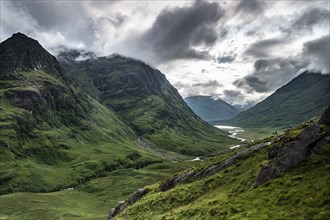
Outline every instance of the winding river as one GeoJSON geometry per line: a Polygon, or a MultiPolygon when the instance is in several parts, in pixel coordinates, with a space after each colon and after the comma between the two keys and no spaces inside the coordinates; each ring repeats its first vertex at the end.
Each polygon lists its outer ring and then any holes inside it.
{"type": "MultiPolygon", "coordinates": [[[[249,140],[236,136],[239,134],[244,132],[244,130],[240,127],[227,126],[221,125],[213,125],[218,128],[226,131],[230,133],[229,137],[230,137],[240,140],[241,142],[245,142],[249,140]]],[[[239,147],[242,145],[237,145],[230,147],[230,149],[234,149],[239,147]]]]}

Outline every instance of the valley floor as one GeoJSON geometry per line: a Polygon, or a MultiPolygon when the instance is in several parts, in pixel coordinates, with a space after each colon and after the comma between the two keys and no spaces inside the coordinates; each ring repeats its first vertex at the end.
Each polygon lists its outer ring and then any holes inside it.
{"type": "Polygon", "coordinates": [[[151,165],[139,170],[133,169],[123,169],[114,171],[107,176],[90,181],[73,189],[70,188],[65,190],[48,193],[40,193],[22,192],[0,195],[0,219],[20,220],[23,219],[27,220],[31,219],[79,219],[104,220],[110,210],[118,201],[126,199],[129,195],[139,188],[164,180],[169,177],[174,173],[184,170],[198,163],[198,161],[182,161],[177,163],[165,162],[151,165]]]}

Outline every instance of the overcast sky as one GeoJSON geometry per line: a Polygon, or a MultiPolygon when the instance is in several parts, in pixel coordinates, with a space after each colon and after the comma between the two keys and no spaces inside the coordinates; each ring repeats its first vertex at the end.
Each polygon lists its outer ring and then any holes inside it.
{"type": "Polygon", "coordinates": [[[193,95],[209,95],[223,99],[233,104],[244,104],[261,100],[305,70],[319,71],[323,73],[329,73],[329,6],[329,1],[256,1],[252,0],[218,1],[113,1],[101,0],[93,1],[35,0],[1,1],[1,42],[16,32],[22,32],[36,39],[47,49],[55,55],[61,48],[80,49],[93,52],[100,56],[116,53],[140,59],[161,70],[184,98],[193,95]]]}

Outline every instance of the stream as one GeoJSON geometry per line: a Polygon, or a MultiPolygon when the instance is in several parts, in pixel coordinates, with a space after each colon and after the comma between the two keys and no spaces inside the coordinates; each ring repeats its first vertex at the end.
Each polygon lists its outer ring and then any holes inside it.
{"type": "MultiPolygon", "coordinates": [[[[245,130],[240,127],[227,126],[221,125],[213,125],[218,128],[226,131],[230,133],[229,137],[237,139],[241,141],[242,142],[246,142],[249,140],[236,136],[238,135],[240,135],[238,134],[245,132],[243,131],[245,130]]],[[[234,145],[236,146],[231,146],[230,149],[233,149],[241,147],[241,145],[234,145]]],[[[253,140],[252,141],[253,143],[253,140]]]]}

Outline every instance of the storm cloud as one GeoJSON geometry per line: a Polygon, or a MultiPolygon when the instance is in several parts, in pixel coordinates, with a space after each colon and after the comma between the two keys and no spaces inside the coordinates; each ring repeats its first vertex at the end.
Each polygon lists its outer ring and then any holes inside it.
{"type": "Polygon", "coordinates": [[[150,29],[143,34],[139,42],[143,49],[151,50],[153,54],[157,56],[158,60],[163,62],[166,61],[178,59],[198,59],[207,60],[212,58],[207,50],[200,50],[193,48],[197,46],[203,46],[206,48],[214,45],[218,37],[217,28],[216,30],[217,22],[220,20],[224,13],[223,11],[217,3],[212,3],[201,1],[196,1],[191,6],[185,7],[178,7],[163,10],[158,16],[150,29]]]}
{"type": "Polygon", "coordinates": [[[248,75],[241,79],[236,80],[233,84],[239,88],[243,89],[247,92],[250,93],[254,92],[263,93],[275,90],[292,79],[298,75],[298,71],[303,68],[303,65],[293,59],[287,58],[277,58],[273,59],[261,59],[257,60],[254,64],[254,69],[252,73],[248,75]]]}
{"type": "Polygon", "coordinates": [[[310,62],[310,68],[318,70],[324,73],[329,73],[330,69],[330,61],[329,63],[330,57],[330,35],[326,35],[322,37],[311,41],[305,42],[303,46],[303,57],[308,60],[309,64],[310,62]]]}
{"type": "Polygon", "coordinates": [[[330,16],[330,11],[325,9],[316,8],[312,8],[312,9],[306,11],[297,18],[293,23],[292,28],[296,30],[309,29],[315,25],[318,24],[329,24],[330,16]]]}
{"type": "Polygon", "coordinates": [[[236,57],[236,55],[229,55],[225,56],[219,56],[216,58],[218,63],[230,63],[234,61],[236,57]]]}
{"type": "Polygon", "coordinates": [[[271,52],[274,48],[290,42],[290,40],[283,38],[273,38],[271,39],[267,39],[258,41],[250,45],[244,54],[250,56],[252,56],[258,58],[267,58],[271,56],[271,52]]]}

